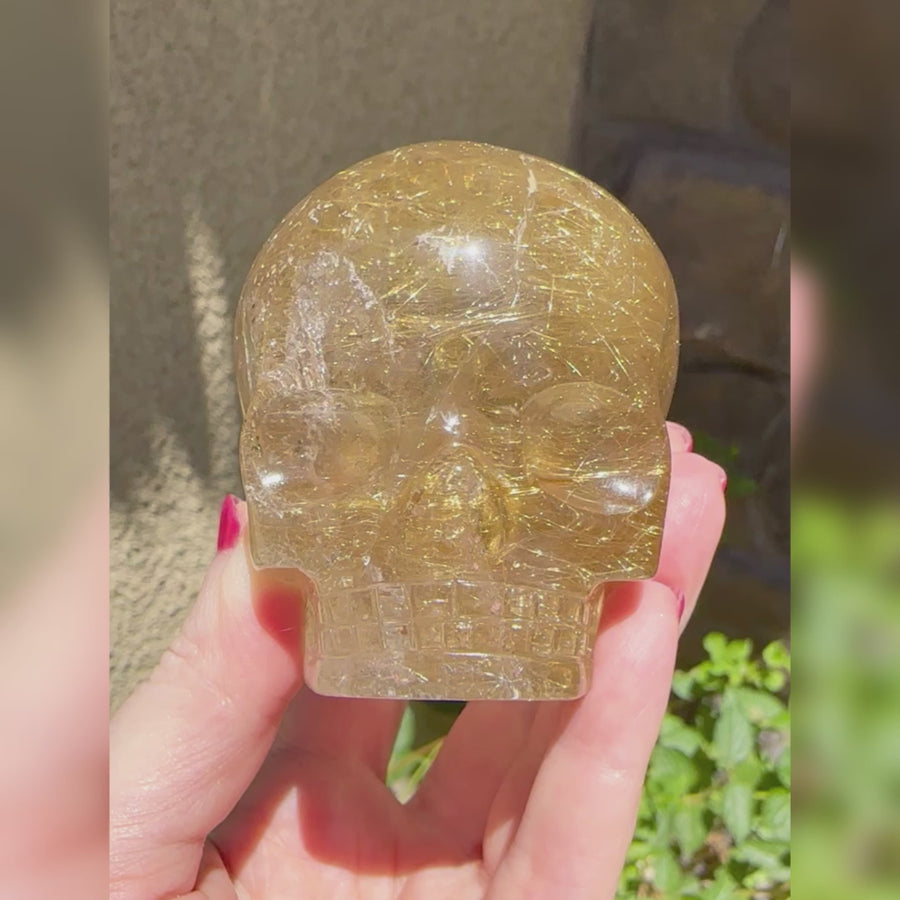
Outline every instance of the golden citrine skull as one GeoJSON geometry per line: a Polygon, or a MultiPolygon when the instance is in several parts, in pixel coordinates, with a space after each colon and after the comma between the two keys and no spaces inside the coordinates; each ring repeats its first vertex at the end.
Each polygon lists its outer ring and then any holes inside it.
{"type": "Polygon", "coordinates": [[[664,421],[672,394],[677,360],[677,304],[668,265],[643,227],[617,200],[583,177],[538,157],[475,143],[438,142],[415,145],[373,157],[329,179],[292,210],[262,247],[245,284],[237,313],[236,357],[243,416],[240,456],[256,565],[300,568],[316,583],[306,607],[305,662],[307,684],[320,693],[348,696],[455,699],[576,697],[587,691],[603,581],[652,577],[656,569],[668,489],[669,453],[664,421]]]}

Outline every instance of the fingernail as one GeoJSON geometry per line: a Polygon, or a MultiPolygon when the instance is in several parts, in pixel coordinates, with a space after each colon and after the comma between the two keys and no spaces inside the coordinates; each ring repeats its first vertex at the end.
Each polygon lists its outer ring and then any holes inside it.
{"type": "Polygon", "coordinates": [[[711,463],[717,474],[721,490],[724,492],[727,486],[728,480],[727,474],[723,467],[715,463],[711,463]]]}
{"type": "Polygon", "coordinates": [[[241,526],[237,514],[237,501],[233,495],[227,494],[224,499],[221,508],[217,544],[217,552],[232,549],[236,544],[240,536],[241,526]]]}
{"type": "Polygon", "coordinates": [[[685,427],[677,423],[672,423],[675,430],[677,431],[681,438],[683,451],[686,452],[691,452],[693,448],[693,439],[689,430],[685,427]]]}
{"type": "Polygon", "coordinates": [[[686,601],[684,592],[679,591],[676,598],[677,604],[677,617],[680,623],[682,619],[684,613],[686,601]]]}

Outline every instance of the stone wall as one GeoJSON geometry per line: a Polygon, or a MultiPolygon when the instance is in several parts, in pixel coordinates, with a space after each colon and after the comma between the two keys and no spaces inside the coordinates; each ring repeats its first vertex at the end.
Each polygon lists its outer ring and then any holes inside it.
{"type": "Polygon", "coordinates": [[[687,0],[663,5],[655,0],[597,0],[574,141],[574,165],[621,197],[648,227],[669,260],[678,290],[682,319],[682,357],[672,416],[694,431],[698,449],[722,461],[730,475],[726,533],[698,611],[684,642],[683,657],[696,656],[702,634],[713,628],[761,642],[787,634],[789,618],[789,422],[788,418],[789,282],[790,19],[787,0],[687,0]]]}

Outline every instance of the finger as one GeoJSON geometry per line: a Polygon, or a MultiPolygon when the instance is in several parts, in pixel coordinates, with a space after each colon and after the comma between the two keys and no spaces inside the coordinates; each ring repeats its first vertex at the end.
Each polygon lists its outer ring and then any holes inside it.
{"type": "MultiPolygon", "coordinates": [[[[518,837],[528,846],[523,809],[530,811],[533,834],[544,827],[546,839],[557,835],[550,815],[575,808],[580,816],[591,813],[588,797],[579,798],[578,762],[568,769],[571,807],[560,801],[553,807],[553,781],[566,775],[568,747],[575,746],[568,759],[594,754],[601,784],[605,772],[612,785],[609,802],[601,797],[598,802],[606,811],[606,826],[624,823],[625,849],[630,838],[644,770],[666,702],[674,656],[674,643],[666,639],[670,601],[677,621],[686,591],[693,603],[709,567],[724,521],[724,474],[719,467],[691,453],[677,450],[673,440],[672,478],[659,573],[653,582],[609,586],[594,661],[594,683],[587,697],[570,706],[578,711],[587,706],[588,713],[574,713],[558,736],[552,731],[544,736],[545,747],[534,747],[518,761],[500,790],[490,816],[485,848],[485,862],[496,867],[500,887],[509,876],[512,896],[516,894],[517,869],[530,866],[518,837]],[[541,785],[544,789],[546,821],[534,823],[541,785]],[[551,746],[535,777],[535,751],[551,746]],[[512,847],[508,859],[525,861],[507,863],[506,849],[512,847]],[[633,723],[629,712],[640,711],[633,723]],[[628,760],[634,764],[629,777],[628,760]]],[[[593,833],[607,847],[612,846],[603,839],[604,817],[595,817],[593,833]]],[[[549,868],[547,896],[557,896],[554,867],[549,868]]],[[[613,889],[622,861],[612,853],[613,889]]],[[[588,878],[585,896],[604,896],[588,878]]],[[[569,870],[579,858],[577,853],[560,868],[569,870]]]]}
{"type": "MultiPolygon", "coordinates": [[[[533,779],[551,736],[544,724],[549,716],[547,704],[541,704],[541,720],[529,734],[535,712],[525,704],[486,704],[470,703],[454,725],[436,761],[410,805],[440,818],[467,846],[485,836],[489,813],[492,823],[484,846],[485,860],[496,859],[507,844],[511,829],[523,810],[533,779]]],[[[690,432],[678,423],[668,422],[667,429],[673,456],[673,474],[670,501],[679,512],[667,524],[667,530],[684,530],[687,524],[691,527],[691,512],[701,513],[707,502],[707,493],[719,491],[719,469],[704,460],[685,462],[680,458],[689,453],[693,443],[690,432]]],[[[722,524],[711,517],[706,532],[713,537],[713,548],[722,524]]],[[[682,552],[682,541],[669,539],[666,552],[670,554],[682,552]]],[[[700,540],[698,556],[707,558],[712,552],[708,542],[700,540]]]]}
{"type": "Polygon", "coordinates": [[[689,430],[684,426],[678,423],[672,422],[666,422],[666,427],[669,440],[670,449],[673,454],[683,452],[690,452],[693,446],[693,439],[689,430]]]}
{"type": "Polygon", "coordinates": [[[307,753],[348,761],[357,761],[370,770],[379,780],[384,780],[391,752],[405,705],[405,701],[344,698],[321,696],[305,687],[298,694],[287,711],[278,738],[278,746],[301,753],[307,753]]]}
{"type": "Polygon", "coordinates": [[[672,459],[672,476],[663,534],[659,565],[654,580],[669,587],[676,595],[683,627],[688,621],[694,609],[720,539],[725,517],[724,489],[727,477],[721,467],[694,453],[674,453],[672,459]]]}
{"type": "Polygon", "coordinates": [[[182,629],[148,681],[133,693],[111,725],[110,810],[111,832],[110,859],[111,897],[177,896],[194,888],[206,834],[226,816],[256,774],[272,743],[283,711],[302,681],[301,639],[302,599],[297,581],[284,571],[256,571],[250,563],[245,537],[245,506],[226,497],[220,528],[220,549],[210,567],[196,603],[182,629]]]}
{"type": "Polygon", "coordinates": [[[632,835],[646,767],[666,705],[674,663],[678,625],[676,597],[670,589],[653,581],[618,585],[608,593],[594,659],[593,686],[585,698],[567,705],[562,716],[557,739],[552,743],[540,767],[515,835],[496,871],[488,897],[494,900],[527,896],[536,900],[565,897],[569,900],[612,898],[632,835]]]}
{"type": "Polygon", "coordinates": [[[473,853],[482,843],[489,812],[500,784],[509,773],[510,765],[524,748],[537,708],[536,703],[517,701],[474,701],[468,703],[450,730],[434,763],[408,806],[413,813],[436,821],[455,838],[462,852],[473,853]]]}
{"type": "Polygon", "coordinates": [[[195,890],[176,899],[180,900],[239,900],[235,887],[222,859],[218,851],[212,843],[207,841],[203,849],[195,890]]]}
{"type": "Polygon", "coordinates": [[[483,860],[487,873],[492,876],[512,841],[524,810],[536,776],[548,746],[558,733],[560,720],[568,704],[564,702],[544,702],[538,703],[524,747],[511,763],[495,794],[486,818],[483,840],[483,860]]]}

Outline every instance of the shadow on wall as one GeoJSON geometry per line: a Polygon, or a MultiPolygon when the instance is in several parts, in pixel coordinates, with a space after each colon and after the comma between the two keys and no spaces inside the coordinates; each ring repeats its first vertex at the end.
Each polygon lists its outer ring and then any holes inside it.
{"type": "Polygon", "coordinates": [[[538,2],[485,4],[472,0],[422,10],[403,3],[351,0],[306,4],[269,0],[255,5],[252,17],[241,4],[172,4],[169,11],[120,3],[112,10],[113,49],[111,179],[112,201],[112,486],[115,499],[129,500],[135,484],[160,465],[160,431],[173,432],[197,476],[221,489],[237,489],[237,411],[230,357],[231,312],[255,252],[281,217],[314,186],[338,170],[376,152],[410,142],[438,138],[470,138],[508,145],[555,159],[563,159],[587,24],[583,0],[555,4],[552,15],[538,2]]]}

